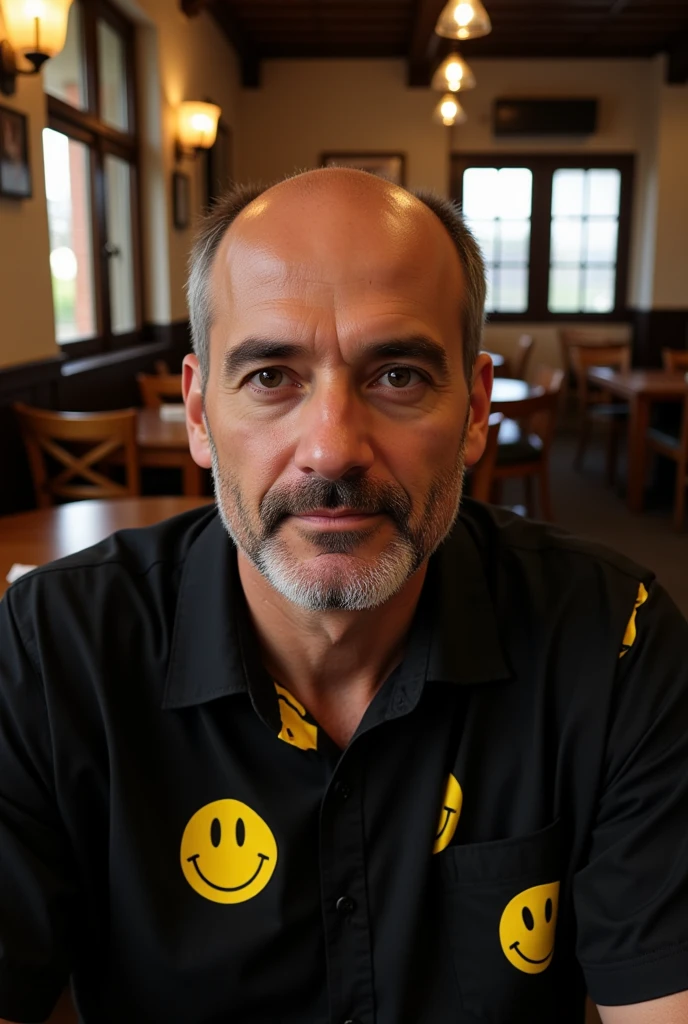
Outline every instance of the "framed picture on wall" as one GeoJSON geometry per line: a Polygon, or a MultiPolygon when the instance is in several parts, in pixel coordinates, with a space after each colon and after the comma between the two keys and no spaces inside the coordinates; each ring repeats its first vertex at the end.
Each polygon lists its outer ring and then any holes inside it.
{"type": "Polygon", "coordinates": [[[5,107],[0,107],[0,196],[21,199],[31,198],[32,193],[28,146],[28,119],[26,115],[5,107]]]}
{"type": "Polygon", "coordinates": [[[189,227],[190,223],[190,179],[188,175],[180,172],[173,172],[173,220],[175,228],[180,229],[185,229],[189,227]]]}
{"type": "Polygon", "coordinates": [[[207,151],[206,160],[206,191],[207,205],[210,206],[216,201],[230,188],[233,178],[233,141],[231,128],[220,120],[218,124],[217,138],[213,146],[207,151]]]}
{"type": "Polygon", "coordinates": [[[325,167],[339,166],[368,171],[395,184],[404,186],[406,178],[405,154],[401,153],[377,152],[340,152],[338,153],[325,153],[321,155],[320,166],[325,167]]]}

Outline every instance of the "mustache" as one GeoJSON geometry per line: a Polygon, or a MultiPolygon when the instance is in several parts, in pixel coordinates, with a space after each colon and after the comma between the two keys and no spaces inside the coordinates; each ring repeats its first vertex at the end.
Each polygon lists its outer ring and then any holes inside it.
{"type": "Polygon", "coordinates": [[[340,507],[363,513],[387,514],[401,531],[405,530],[412,512],[412,503],[410,497],[402,488],[378,481],[364,479],[328,481],[321,478],[307,478],[301,483],[269,492],[260,503],[259,513],[265,537],[271,536],[286,516],[304,514],[316,508],[336,509],[340,507]]]}

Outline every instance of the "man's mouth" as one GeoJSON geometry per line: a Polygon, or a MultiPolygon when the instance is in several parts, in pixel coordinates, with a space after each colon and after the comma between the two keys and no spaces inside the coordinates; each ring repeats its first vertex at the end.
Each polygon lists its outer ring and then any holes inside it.
{"type": "Polygon", "coordinates": [[[306,525],[321,529],[334,530],[349,530],[356,529],[362,526],[370,526],[372,520],[379,517],[382,513],[347,508],[327,509],[320,508],[301,513],[293,514],[293,518],[306,525]]]}

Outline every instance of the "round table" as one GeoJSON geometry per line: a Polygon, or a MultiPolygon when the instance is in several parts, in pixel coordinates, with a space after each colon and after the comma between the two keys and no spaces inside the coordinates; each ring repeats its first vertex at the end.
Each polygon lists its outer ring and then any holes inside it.
{"type": "Polygon", "coordinates": [[[175,515],[211,503],[207,497],[146,497],[108,500],[94,500],[78,501],[0,518],[0,596],[8,586],[5,578],[13,563],[39,565],[73,553],[98,542],[117,530],[125,528],[148,526],[175,515]]]}
{"type": "Polygon", "coordinates": [[[513,411],[512,407],[514,403],[542,395],[544,391],[544,387],[531,385],[526,381],[513,378],[494,378],[491,405],[491,412],[501,412],[509,416],[513,411]]]}

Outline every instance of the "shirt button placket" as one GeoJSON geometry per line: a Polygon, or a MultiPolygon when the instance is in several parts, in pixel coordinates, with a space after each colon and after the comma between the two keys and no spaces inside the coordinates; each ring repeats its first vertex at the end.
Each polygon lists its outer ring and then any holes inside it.
{"type": "Polygon", "coordinates": [[[347,750],[340,763],[341,779],[335,778],[323,803],[320,823],[321,885],[328,971],[331,1020],[352,1024],[374,1024],[374,1005],[371,932],[366,890],[366,865],[364,843],[362,786],[355,770],[357,749],[354,745],[347,750]]]}

